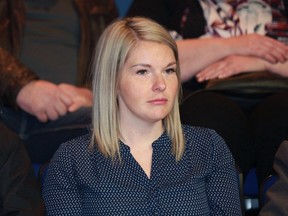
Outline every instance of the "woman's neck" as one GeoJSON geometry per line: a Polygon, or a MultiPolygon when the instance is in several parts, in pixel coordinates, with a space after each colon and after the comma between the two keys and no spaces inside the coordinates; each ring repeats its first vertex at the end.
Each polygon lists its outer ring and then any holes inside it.
{"type": "Polygon", "coordinates": [[[159,138],[163,132],[164,131],[162,121],[158,121],[160,122],[153,123],[133,124],[126,122],[127,123],[122,122],[122,125],[120,122],[121,137],[122,141],[131,148],[135,147],[140,148],[151,146],[153,142],[159,138]]]}
{"type": "Polygon", "coordinates": [[[130,147],[130,152],[133,157],[141,167],[144,172],[149,180],[151,176],[153,150],[152,146],[153,142],[159,138],[163,132],[163,125],[161,120],[159,122],[151,124],[143,125],[137,124],[139,125],[127,124],[121,124],[121,130],[122,140],[126,145],[130,147]]]}

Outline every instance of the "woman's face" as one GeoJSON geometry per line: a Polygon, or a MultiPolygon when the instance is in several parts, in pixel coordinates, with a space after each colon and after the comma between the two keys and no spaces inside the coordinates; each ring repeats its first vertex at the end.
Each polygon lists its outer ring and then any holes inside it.
{"type": "Polygon", "coordinates": [[[172,49],[166,45],[154,42],[144,41],[139,41],[135,48],[131,50],[122,71],[120,71],[118,90],[118,101],[120,113],[120,119],[123,118],[128,119],[131,123],[136,122],[136,123],[145,122],[153,123],[160,121],[168,115],[174,104],[175,97],[177,97],[178,83],[176,72],[176,61],[172,49]]]}

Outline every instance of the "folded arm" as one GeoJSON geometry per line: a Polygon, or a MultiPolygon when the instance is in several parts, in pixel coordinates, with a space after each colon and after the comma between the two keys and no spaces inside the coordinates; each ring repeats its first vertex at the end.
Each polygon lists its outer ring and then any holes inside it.
{"type": "Polygon", "coordinates": [[[233,76],[239,74],[243,73],[252,72],[268,71],[272,73],[277,74],[284,77],[288,77],[288,61],[284,62],[279,62],[274,64],[262,59],[257,57],[251,56],[231,55],[210,65],[196,75],[197,80],[200,82],[206,81],[212,79],[217,79],[215,78],[221,79],[233,76]]]}
{"type": "Polygon", "coordinates": [[[207,38],[191,39],[181,40],[177,41],[177,45],[179,50],[179,54],[180,64],[182,76],[182,81],[186,81],[192,78],[199,72],[203,70],[210,65],[231,55],[251,56],[259,58],[273,64],[286,62],[288,59],[288,46],[278,41],[268,37],[255,34],[251,34],[249,35],[245,35],[229,38],[207,38]]]}
{"type": "Polygon", "coordinates": [[[24,66],[21,62],[8,52],[0,47],[0,102],[6,106],[10,106],[16,109],[19,108],[36,117],[39,121],[44,122],[51,120],[55,120],[69,112],[75,111],[81,107],[91,106],[92,102],[92,93],[89,89],[77,87],[69,84],[63,84],[57,85],[51,82],[39,79],[35,73],[28,68],[24,66]]]}

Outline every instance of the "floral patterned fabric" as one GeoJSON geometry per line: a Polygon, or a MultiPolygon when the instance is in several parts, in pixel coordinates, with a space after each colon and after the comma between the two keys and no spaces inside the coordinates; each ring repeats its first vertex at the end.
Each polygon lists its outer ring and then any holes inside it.
{"type": "Polygon", "coordinates": [[[198,0],[203,10],[205,19],[207,23],[206,34],[205,36],[214,36],[226,38],[228,37],[252,33],[257,33],[263,35],[267,34],[267,24],[275,22],[286,22],[284,5],[282,0],[198,0]]]}

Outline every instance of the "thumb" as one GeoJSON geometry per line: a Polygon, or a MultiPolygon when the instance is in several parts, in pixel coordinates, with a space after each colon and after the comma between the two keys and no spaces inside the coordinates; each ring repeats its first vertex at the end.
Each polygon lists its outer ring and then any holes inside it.
{"type": "Polygon", "coordinates": [[[80,108],[82,106],[80,104],[76,103],[71,103],[73,104],[69,106],[68,111],[70,112],[74,112],[80,108]]]}

